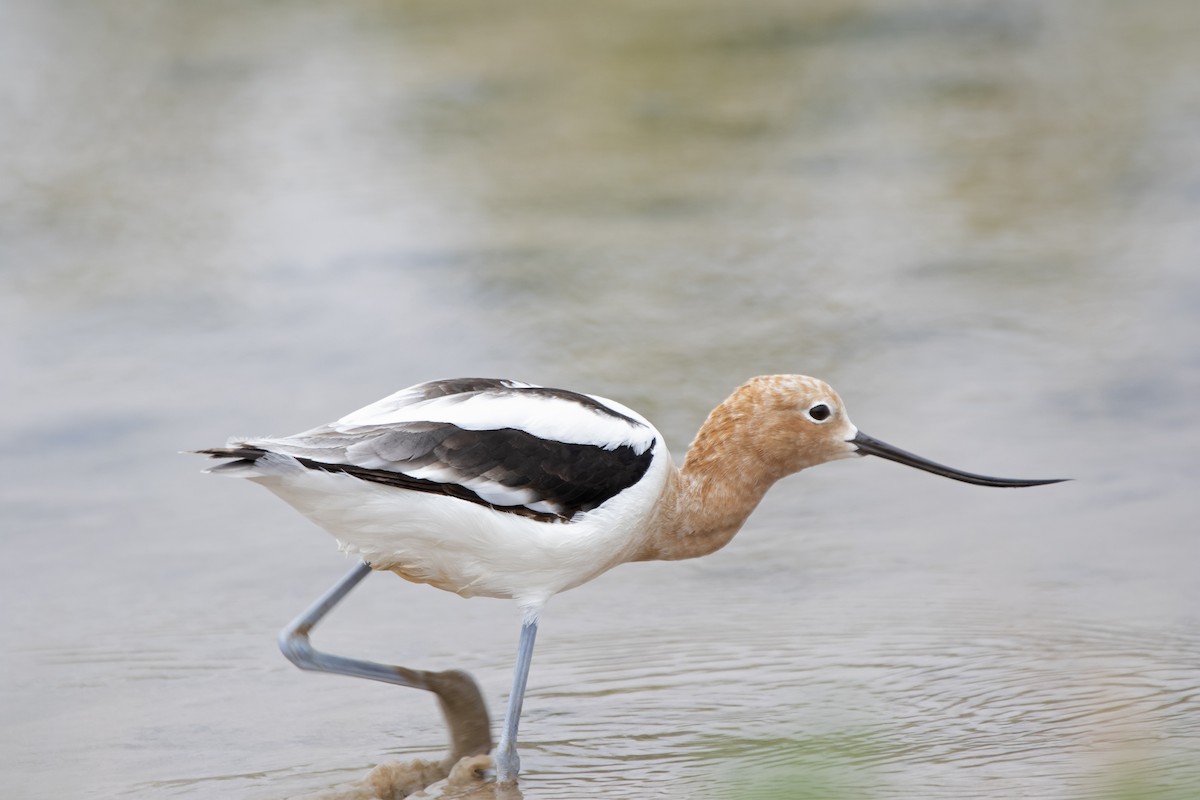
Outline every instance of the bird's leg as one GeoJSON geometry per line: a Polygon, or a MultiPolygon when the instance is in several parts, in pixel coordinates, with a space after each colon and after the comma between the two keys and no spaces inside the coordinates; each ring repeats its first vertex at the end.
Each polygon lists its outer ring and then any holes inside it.
{"type": "Polygon", "coordinates": [[[514,671],[512,690],[509,697],[503,732],[495,756],[498,783],[515,781],[520,769],[520,760],[516,750],[518,728],[538,625],[537,616],[527,616],[522,626],[516,665],[514,671]]]}
{"type": "Polygon", "coordinates": [[[309,639],[310,632],[347,594],[371,572],[371,566],[365,562],[359,562],[354,568],[279,633],[278,641],[281,651],[296,666],[305,670],[322,671],[359,677],[417,688],[428,688],[418,672],[397,667],[342,657],[325,653],[314,648],[309,639]]]}
{"type": "Polygon", "coordinates": [[[278,640],[281,651],[294,664],[304,670],[321,671],[358,677],[431,691],[437,696],[451,733],[452,749],[448,760],[451,765],[463,756],[488,753],[492,746],[490,723],[482,694],[474,680],[465,672],[454,670],[431,672],[332,655],[315,649],[309,639],[310,632],[321,619],[372,571],[369,564],[362,561],[280,632],[278,640]]]}

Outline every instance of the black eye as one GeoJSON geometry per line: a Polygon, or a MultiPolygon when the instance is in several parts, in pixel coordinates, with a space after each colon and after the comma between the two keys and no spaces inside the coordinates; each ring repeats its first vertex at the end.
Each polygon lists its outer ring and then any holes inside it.
{"type": "Polygon", "coordinates": [[[832,412],[829,406],[822,403],[818,403],[810,408],[807,413],[809,417],[815,421],[821,422],[826,420],[830,417],[832,412]]]}

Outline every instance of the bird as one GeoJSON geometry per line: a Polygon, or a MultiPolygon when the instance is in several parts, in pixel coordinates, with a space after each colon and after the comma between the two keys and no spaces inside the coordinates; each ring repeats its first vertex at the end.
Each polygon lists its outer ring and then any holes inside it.
{"type": "MultiPolygon", "coordinates": [[[[512,599],[523,614],[517,657],[501,738],[494,755],[497,782],[515,783],[520,770],[517,733],[539,621],[547,600],[627,562],[688,559],[707,555],[728,544],[769,489],[782,478],[822,463],[869,455],[967,483],[993,487],[1026,487],[1055,483],[1065,479],[1007,479],[971,473],[936,463],[864,434],[851,422],[841,398],[827,382],[799,374],[754,376],[709,413],[678,467],[661,434],[645,417],[618,402],[599,396],[507,379],[462,378],[427,381],[399,391],[325,425],[285,437],[231,438],[226,446],[195,451],[223,462],[205,471],[259,483],[336,537],[343,551],[363,561],[348,587],[370,571],[390,571],[405,579],[462,595],[512,599]]],[[[296,621],[305,632],[317,615],[296,621]]]]}

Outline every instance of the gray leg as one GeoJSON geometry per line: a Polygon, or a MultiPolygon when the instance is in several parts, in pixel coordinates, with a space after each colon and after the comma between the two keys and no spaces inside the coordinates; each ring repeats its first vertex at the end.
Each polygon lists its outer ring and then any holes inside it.
{"type": "Polygon", "coordinates": [[[522,626],[517,660],[514,672],[512,689],[509,698],[503,733],[495,755],[498,782],[514,782],[520,770],[520,760],[516,750],[518,728],[537,630],[537,619],[526,619],[522,626]]]}
{"type": "Polygon", "coordinates": [[[318,622],[373,570],[367,563],[361,562],[279,633],[278,641],[281,651],[292,663],[304,670],[321,671],[364,678],[431,691],[437,696],[451,733],[452,742],[451,765],[463,756],[486,753],[491,749],[490,723],[482,694],[477,685],[467,673],[460,671],[431,672],[332,655],[315,649],[309,639],[309,635],[318,622]]]}

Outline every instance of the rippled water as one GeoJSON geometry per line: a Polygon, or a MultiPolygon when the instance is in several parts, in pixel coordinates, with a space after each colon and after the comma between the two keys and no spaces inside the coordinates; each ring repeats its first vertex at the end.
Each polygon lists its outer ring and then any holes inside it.
{"type": "MultiPolygon", "coordinates": [[[[463,2],[131,3],[0,0],[0,294],[3,508],[0,794],[13,797],[286,798],[348,785],[381,760],[438,756],[446,738],[434,700],[413,691],[297,671],[276,652],[274,633],[347,568],[327,536],[257,488],[202,477],[181,450],[218,444],[231,434],[286,433],[326,421],[418,379],[471,374],[504,375],[616,397],[656,421],[679,457],[709,408],[752,373],[799,371],[829,378],[864,431],[949,464],[995,474],[1075,477],[1074,483],[1020,492],[984,491],[870,460],[825,466],[780,484],[729,548],[697,562],[628,565],[552,601],[544,616],[522,727],[525,798],[968,797],[1191,797],[1200,791],[1200,537],[1197,533],[1200,259],[1200,14],[1193,2],[676,2],[581,4],[463,2]]],[[[520,625],[515,609],[372,575],[316,633],[331,652],[475,674],[500,715],[520,625]]]]}

